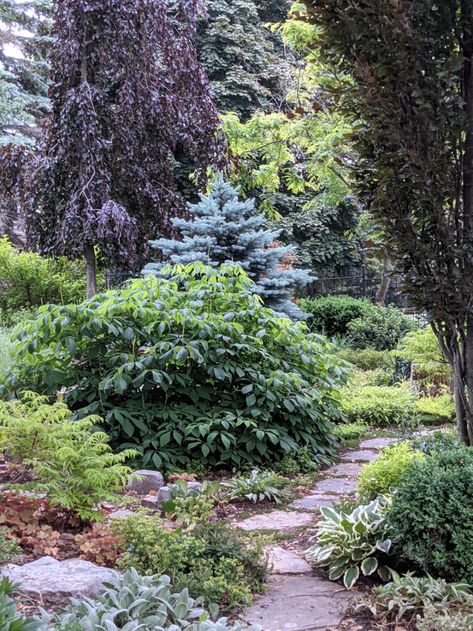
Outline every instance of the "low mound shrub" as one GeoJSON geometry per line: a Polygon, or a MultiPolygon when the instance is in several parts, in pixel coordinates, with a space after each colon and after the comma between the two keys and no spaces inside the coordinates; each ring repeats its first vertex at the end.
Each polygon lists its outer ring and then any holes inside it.
{"type": "Polygon", "coordinates": [[[388,351],[382,351],[371,348],[366,348],[362,349],[346,349],[339,351],[338,355],[343,359],[347,361],[363,371],[383,370],[392,374],[395,368],[395,357],[388,351]]]}
{"type": "Polygon", "coordinates": [[[414,463],[425,457],[421,452],[415,451],[409,442],[405,441],[398,444],[393,445],[382,450],[380,457],[376,460],[363,466],[361,472],[357,489],[363,501],[369,501],[374,499],[379,495],[387,494],[392,488],[397,488],[402,480],[403,476],[408,472],[414,463]]]}
{"type": "Polygon", "coordinates": [[[450,422],[454,420],[455,416],[455,404],[453,396],[449,394],[443,394],[433,397],[428,396],[419,398],[416,404],[416,409],[420,422],[450,422]]]}
{"type": "Polygon", "coordinates": [[[376,307],[367,300],[358,299],[347,296],[328,296],[314,299],[308,298],[300,301],[300,305],[304,312],[309,314],[307,321],[309,327],[313,332],[322,333],[330,337],[339,335],[343,336],[347,334],[347,328],[349,323],[353,320],[364,316],[376,307]]]}
{"type": "Polygon", "coordinates": [[[366,386],[356,387],[352,383],[343,388],[341,401],[343,413],[349,423],[364,423],[369,425],[384,426],[396,425],[409,423],[415,416],[416,395],[403,386],[366,386]]]}
{"type": "Polygon", "coordinates": [[[407,333],[418,329],[418,324],[413,318],[402,313],[398,308],[391,306],[386,308],[378,306],[374,307],[368,311],[363,316],[352,320],[347,326],[347,334],[350,339],[350,344],[353,348],[360,349],[364,349],[368,348],[380,351],[395,349],[398,344],[407,333]]]}
{"type": "Polygon", "coordinates": [[[147,277],[133,282],[124,289],[106,292],[79,305],[42,307],[35,320],[17,329],[15,349],[18,359],[5,378],[5,390],[31,389],[51,396],[62,388],[66,402],[80,415],[99,413],[104,419],[103,426],[118,449],[133,447],[139,451],[144,465],[165,468],[184,467],[196,459],[209,466],[273,465],[285,456],[306,447],[316,462],[326,461],[333,453],[336,443],[329,418],[338,418],[337,388],[344,382],[344,370],[335,363],[331,347],[324,338],[308,333],[304,324],[292,322],[263,307],[260,299],[252,294],[252,284],[241,268],[229,265],[215,270],[199,263],[184,267],[168,267],[164,272],[166,278],[147,277]]]}
{"type": "Polygon", "coordinates": [[[179,530],[169,531],[157,517],[143,514],[137,514],[123,521],[117,522],[114,526],[119,536],[124,540],[126,551],[120,559],[118,564],[121,569],[135,568],[143,574],[168,574],[175,589],[188,587],[191,593],[202,598],[205,604],[213,609],[218,604],[224,609],[231,609],[250,604],[252,600],[252,593],[261,591],[266,580],[267,568],[261,545],[247,540],[244,536],[224,522],[213,522],[197,525],[195,529],[185,532],[179,530]]]}
{"type": "Polygon", "coordinates": [[[404,557],[424,571],[448,581],[464,581],[473,584],[473,512],[471,508],[473,504],[473,451],[469,448],[458,448],[434,454],[416,462],[405,475],[393,499],[392,506],[388,517],[404,557]]]}

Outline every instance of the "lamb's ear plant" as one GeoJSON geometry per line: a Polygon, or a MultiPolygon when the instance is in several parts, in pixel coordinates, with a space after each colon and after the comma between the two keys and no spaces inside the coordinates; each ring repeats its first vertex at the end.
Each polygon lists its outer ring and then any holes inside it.
{"type": "Polygon", "coordinates": [[[359,506],[349,514],[342,513],[327,507],[321,508],[321,512],[324,519],[319,523],[314,545],[307,550],[307,556],[316,566],[328,568],[329,580],[337,580],[343,577],[343,583],[347,589],[351,589],[357,581],[361,575],[369,576],[377,572],[382,580],[390,580],[390,571],[381,561],[390,553],[392,542],[389,536],[389,529],[386,519],[386,514],[391,502],[389,496],[382,496],[368,504],[359,506]]]}
{"type": "Polygon", "coordinates": [[[280,503],[285,499],[284,487],[289,483],[288,479],[280,476],[271,471],[260,471],[254,468],[248,476],[237,476],[227,481],[222,483],[222,487],[228,490],[226,498],[230,501],[247,499],[255,503],[265,501],[280,503]]]}

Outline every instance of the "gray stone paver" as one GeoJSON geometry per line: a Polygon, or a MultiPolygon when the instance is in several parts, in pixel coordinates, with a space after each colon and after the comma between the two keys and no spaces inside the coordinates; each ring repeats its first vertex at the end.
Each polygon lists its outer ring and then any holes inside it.
{"type": "Polygon", "coordinates": [[[297,512],[295,511],[273,510],[272,512],[255,515],[235,524],[237,527],[246,531],[263,530],[274,530],[283,531],[308,525],[312,523],[314,516],[308,513],[297,512]]]}
{"type": "Polygon", "coordinates": [[[270,578],[267,593],[257,600],[254,605],[243,613],[243,620],[249,624],[262,626],[263,631],[325,631],[337,627],[343,618],[349,602],[353,598],[353,594],[343,589],[336,583],[314,576],[274,576],[270,578]]]}
{"type": "MultiPolygon", "coordinates": [[[[242,616],[243,621],[251,625],[260,625],[264,631],[335,631],[344,617],[350,602],[356,595],[324,577],[310,575],[306,561],[297,554],[276,546],[271,549],[272,575],[269,580],[267,593],[258,599],[251,608],[247,609],[242,616]]],[[[396,439],[382,438],[374,438],[362,442],[358,449],[348,450],[340,456],[341,463],[333,465],[323,472],[325,477],[317,482],[308,494],[293,501],[290,507],[301,512],[292,512],[298,518],[290,518],[291,512],[279,511],[254,516],[238,524],[246,530],[283,529],[306,525],[303,519],[309,517],[308,524],[314,519],[314,515],[304,511],[315,511],[324,506],[331,506],[344,495],[355,492],[358,482],[358,477],[363,463],[374,461],[379,457],[379,450],[393,443],[396,439]]]]}
{"type": "Polygon", "coordinates": [[[377,459],[379,454],[377,450],[366,450],[368,449],[360,450],[351,450],[353,451],[346,452],[340,455],[340,460],[347,462],[369,462],[373,461],[377,459]]]}
{"type": "Polygon", "coordinates": [[[317,510],[321,507],[332,507],[334,503],[340,500],[340,496],[324,494],[322,495],[307,495],[300,498],[291,503],[289,507],[300,510],[317,510]]]}

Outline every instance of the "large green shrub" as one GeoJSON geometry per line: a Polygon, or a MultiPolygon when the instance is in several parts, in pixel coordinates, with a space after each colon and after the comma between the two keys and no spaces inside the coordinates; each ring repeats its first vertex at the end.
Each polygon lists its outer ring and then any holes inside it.
{"type": "Polygon", "coordinates": [[[397,425],[407,423],[415,418],[415,411],[416,395],[410,392],[405,386],[357,386],[353,384],[349,384],[342,389],[342,411],[349,423],[365,423],[370,425],[383,426],[397,425]]]}
{"type": "Polygon", "coordinates": [[[380,351],[394,349],[402,338],[409,332],[417,329],[419,324],[411,317],[404,314],[393,305],[386,308],[378,306],[374,307],[361,317],[352,320],[347,326],[347,334],[351,341],[351,345],[355,348],[365,349],[366,348],[373,348],[380,351]]]}
{"type": "Polygon", "coordinates": [[[414,450],[410,443],[406,441],[383,449],[378,459],[370,463],[365,464],[362,468],[357,489],[363,501],[369,501],[374,499],[379,495],[387,494],[391,489],[398,487],[404,475],[409,471],[413,464],[420,459],[424,458],[424,453],[414,450]]]}
{"type": "Polygon", "coordinates": [[[0,238],[0,323],[7,325],[18,322],[17,312],[34,309],[44,304],[78,302],[84,299],[85,293],[85,265],[81,263],[74,263],[63,257],[52,259],[43,258],[38,253],[17,251],[7,238],[0,238]]]}
{"type": "Polygon", "coordinates": [[[465,581],[473,584],[473,451],[468,448],[457,448],[429,456],[418,462],[406,473],[393,499],[389,520],[404,555],[407,559],[425,571],[450,581],[465,581]]]}
{"type": "Polygon", "coordinates": [[[315,299],[308,298],[300,301],[300,307],[309,315],[307,322],[310,329],[315,332],[322,333],[330,337],[338,335],[342,336],[347,334],[347,327],[352,320],[362,317],[364,317],[376,307],[367,300],[353,298],[349,296],[327,296],[315,299]]]}
{"type": "Polygon", "coordinates": [[[288,453],[296,453],[305,446],[319,462],[331,455],[335,444],[330,419],[338,415],[337,388],[343,380],[344,371],[334,363],[329,345],[323,338],[308,334],[305,325],[292,322],[263,307],[259,298],[252,294],[250,281],[238,266],[224,266],[218,270],[195,263],[187,267],[167,268],[168,280],[149,277],[131,283],[126,289],[106,292],[80,305],[43,307],[35,320],[18,329],[16,348],[19,360],[5,380],[9,389],[28,388],[51,394],[64,387],[66,401],[80,413],[98,413],[105,418],[105,427],[117,447],[132,447],[140,450],[145,465],[170,467],[183,466],[193,460],[200,460],[209,466],[275,463],[288,453]]]}

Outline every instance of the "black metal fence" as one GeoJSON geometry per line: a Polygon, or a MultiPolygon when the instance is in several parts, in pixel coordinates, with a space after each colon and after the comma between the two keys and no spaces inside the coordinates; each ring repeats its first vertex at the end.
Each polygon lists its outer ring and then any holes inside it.
{"type": "MultiPolygon", "coordinates": [[[[318,280],[306,287],[304,292],[307,297],[318,297],[332,295],[347,295],[356,298],[365,298],[374,302],[382,280],[379,276],[359,274],[350,276],[323,278],[318,280]]],[[[390,283],[385,302],[386,305],[392,304],[400,308],[406,308],[406,303],[405,296],[400,292],[401,282],[400,276],[391,276],[390,283]]]]}

